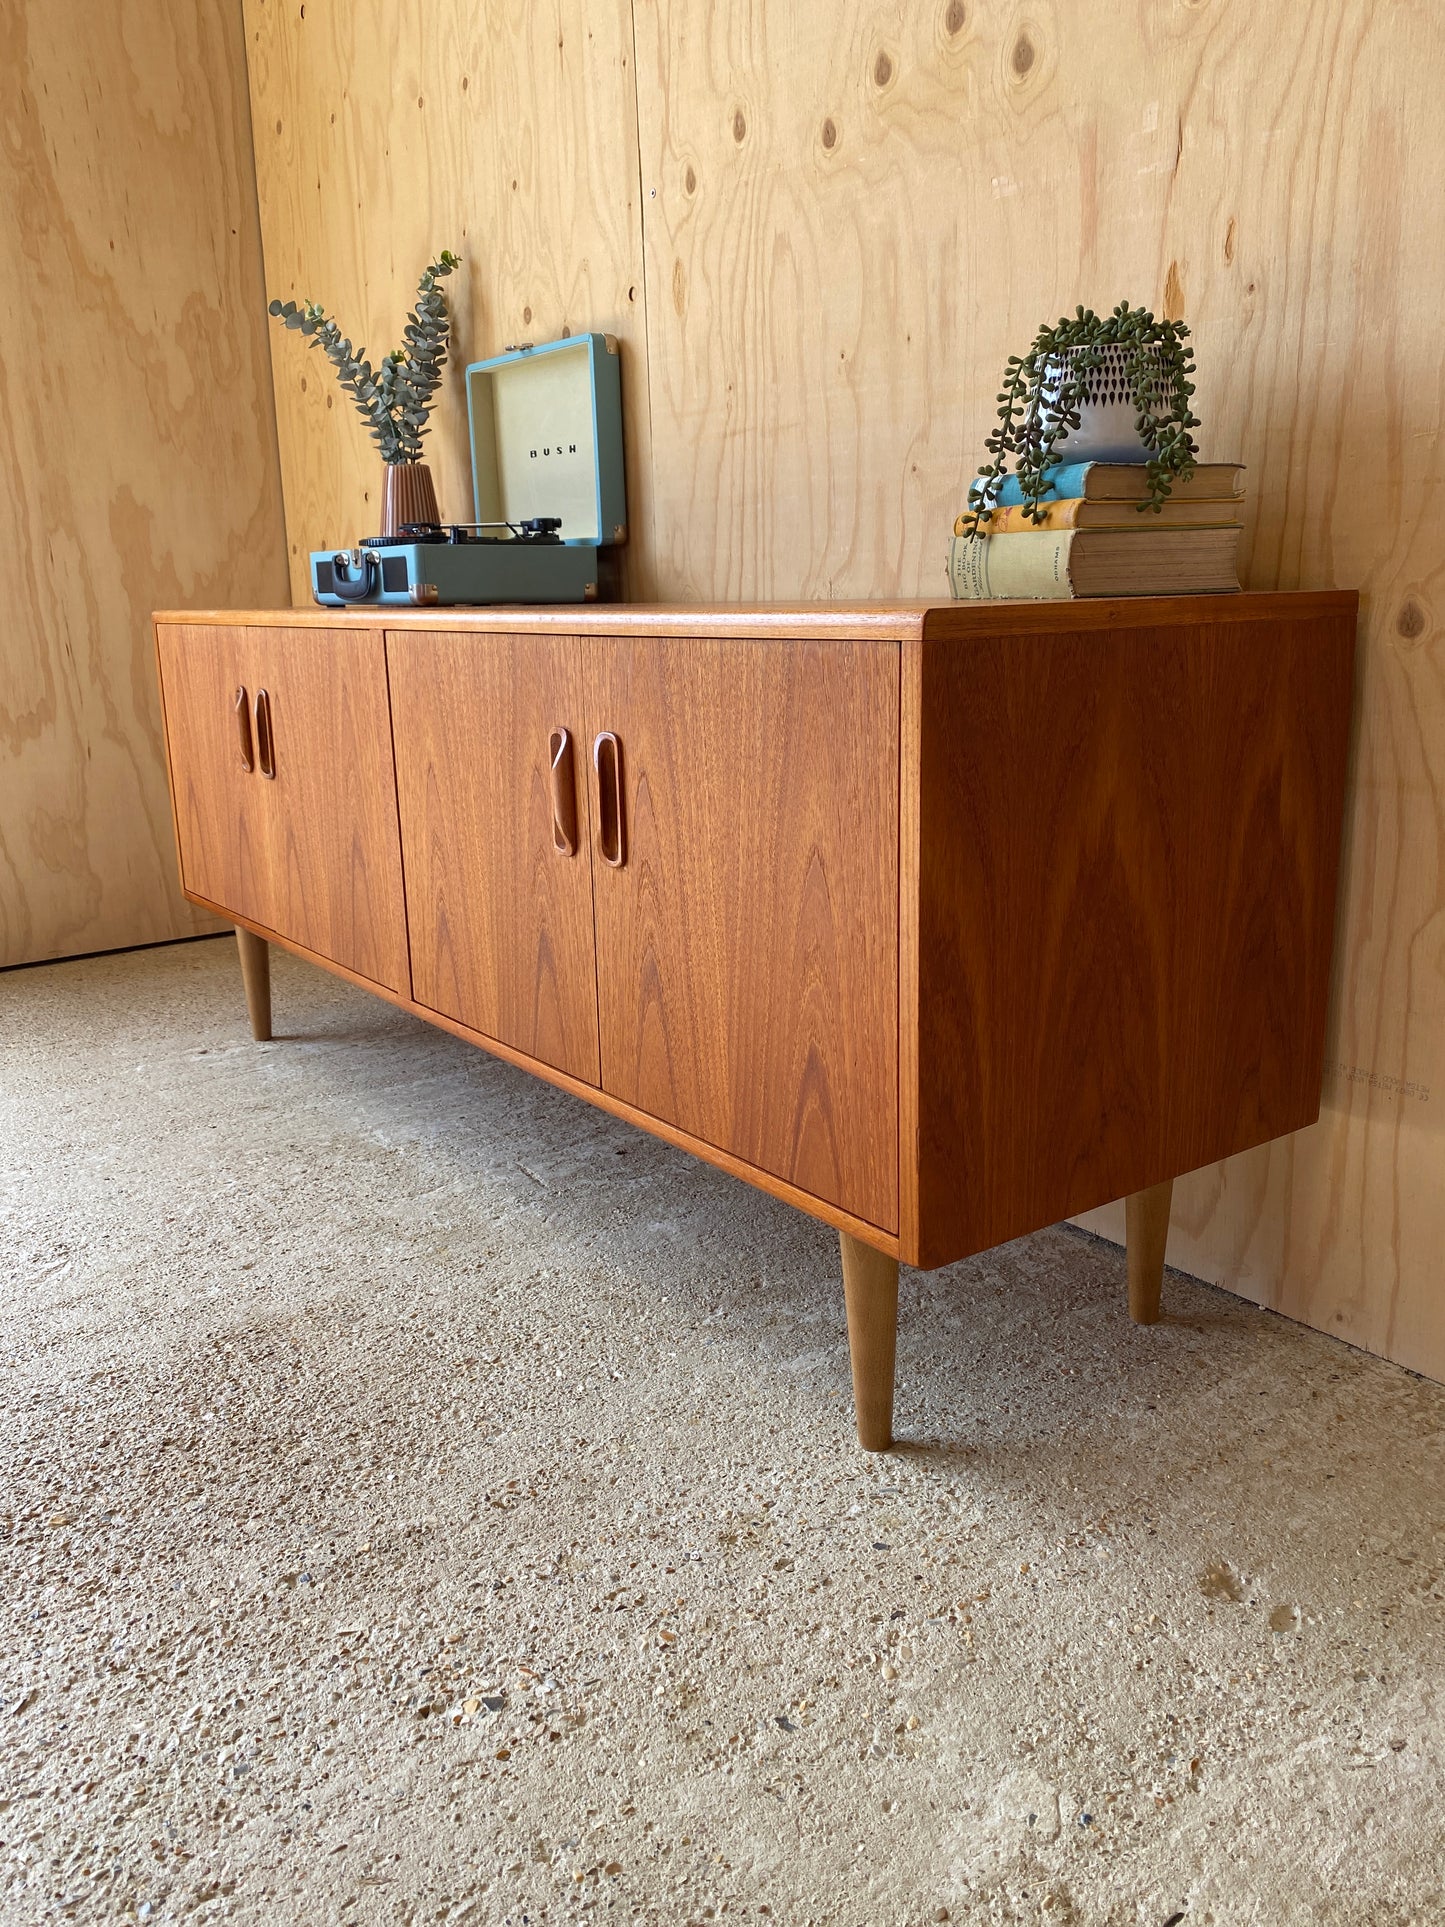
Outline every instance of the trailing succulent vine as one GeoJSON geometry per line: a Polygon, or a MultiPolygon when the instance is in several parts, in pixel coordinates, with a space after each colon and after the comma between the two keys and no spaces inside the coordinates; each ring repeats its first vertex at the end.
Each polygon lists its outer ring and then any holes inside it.
{"type": "Polygon", "coordinates": [[[985,442],[992,459],[970,487],[968,535],[987,531],[986,512],[993,504],[1013,456],[1029,521],[1043,521],[1040,501],[1047,491],[1046,471],[1067,451],[1066,435],[1080,426],[1080,407],[1109,347],[1116,344],[1124,351],[1124,376],[1136,410],[1136,428],[1147,451],[1148,494],[1139,505],[1140,512],[1160,511],[1175,481],[1191,476],[1199,450],[1190,431],[1201,424],[1190,410],[1195,364],[1183,321],[1157,320],[1151,311],[1121,302],[1106,319],[1080,305],[1075,314],[1040,330],[1026,354],[1010,356],[998,398],[998,426],[985,442]]]}
{"type": "Polygon", "coordinates": [[[446,250],[421,275],[416,303],[403,332],[403,344],[384,357],[378,370],[357,350],[318,303],[271,300],[268,313],[310,338],[310,346],[322,348],[370,432],[386,465],[412,464],[421,461],[421,440],[441,379],[441,370],[447,358],[450,319],[445,293],[438,284],[459,265],[459,257],[446,250]]]}

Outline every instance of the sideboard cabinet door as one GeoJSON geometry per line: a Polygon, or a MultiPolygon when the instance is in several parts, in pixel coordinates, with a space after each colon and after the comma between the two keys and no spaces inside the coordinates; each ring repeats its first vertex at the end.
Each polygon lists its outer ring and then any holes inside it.
{"type": "Polygon", "coordinates": [[[588,638],[594,879],[603,1088],[612,1095],[884,1230],[896,1230],[898,1214],[899,649],[879,642],[621,638],[588,638]]]}
{"type": "Polygon", "coordinates": [[[599,1074],[592,889],[580,646],[575,636],[406,630],[387,634],[415,1001],[550,1066],[596,1086],[599,1074]]]}
{"type": "Polygon", "coordinates": [[[269,929],[385,988],[407,993],[406,937],[383,639],[380,632],[164,623],[157,630],[170,765],[184,886],[190,893],[269,929]]]}

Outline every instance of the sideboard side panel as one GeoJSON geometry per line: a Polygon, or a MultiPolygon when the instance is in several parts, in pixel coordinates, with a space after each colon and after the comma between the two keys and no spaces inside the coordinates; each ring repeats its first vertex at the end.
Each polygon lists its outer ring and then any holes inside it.
{"type": "Polygon", "coordinates": [[[1278,620],[1240,622],[1215,604],[1180,622],[1068,627],[1068,611],[1057,611],[1035,631],[922,643],[919,697],[917,1220],[904,1252],[926,1266],[948,1262],[1306,1125],[1318,1115],[1351,700],[1354,621],[1349,610],[1292,618],[1285,600],[1278,620]]]}
{"type": "Polygon", "coordinates": [[[898,1209],[900,1246],[908,1261],[918,1261],[920,1222],[920,979],[919,956],[921,824],[921,788],[920,773],[924,645],[921,636],[905,637],[900,646],[899,734],[898,1107],[898,1209]]]}

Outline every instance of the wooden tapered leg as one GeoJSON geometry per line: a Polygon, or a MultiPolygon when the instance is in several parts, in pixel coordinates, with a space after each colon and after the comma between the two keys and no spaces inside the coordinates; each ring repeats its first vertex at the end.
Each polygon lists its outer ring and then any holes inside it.
{"type": "Polygon", "coordinates": [[[1173,1185],[1173,1179],[1129,1196],[1126,1200],[1126,1246],[1129,1313],[1135,1323],[1150,1324],[1158,1321],[1173,1185]]]}
{"type": "Polygon", "coordinates": [[[236,931],[247,1007],[254,1040],[269,1041],[272,1036],[271,997],[269,961],[269,944],[245,928],[238,927],[236,931]]]}
{"type": "Polygon", "coordinates": [[[863,1448],[870,1451],[885,1451],[891,1446],[897,1316],[898,1261],[839,1231],[858,1436],[863,1448]]]}

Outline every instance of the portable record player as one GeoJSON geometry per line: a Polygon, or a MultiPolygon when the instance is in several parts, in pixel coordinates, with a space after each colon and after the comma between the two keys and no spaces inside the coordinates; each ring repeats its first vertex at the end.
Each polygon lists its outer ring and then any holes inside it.
{"type": "Polygon", "coordinates": [[[353,549],[315,551],[310,556],[314,600],[326,607],[371,603],[418,606],[576,602],[597,597],[600,552],[627,540],[619,359],[616,340],[597,333],[515,349],[465,370],[476,521],[460,524],[412,524],[393,537],[366,537],[353,549]]]}

